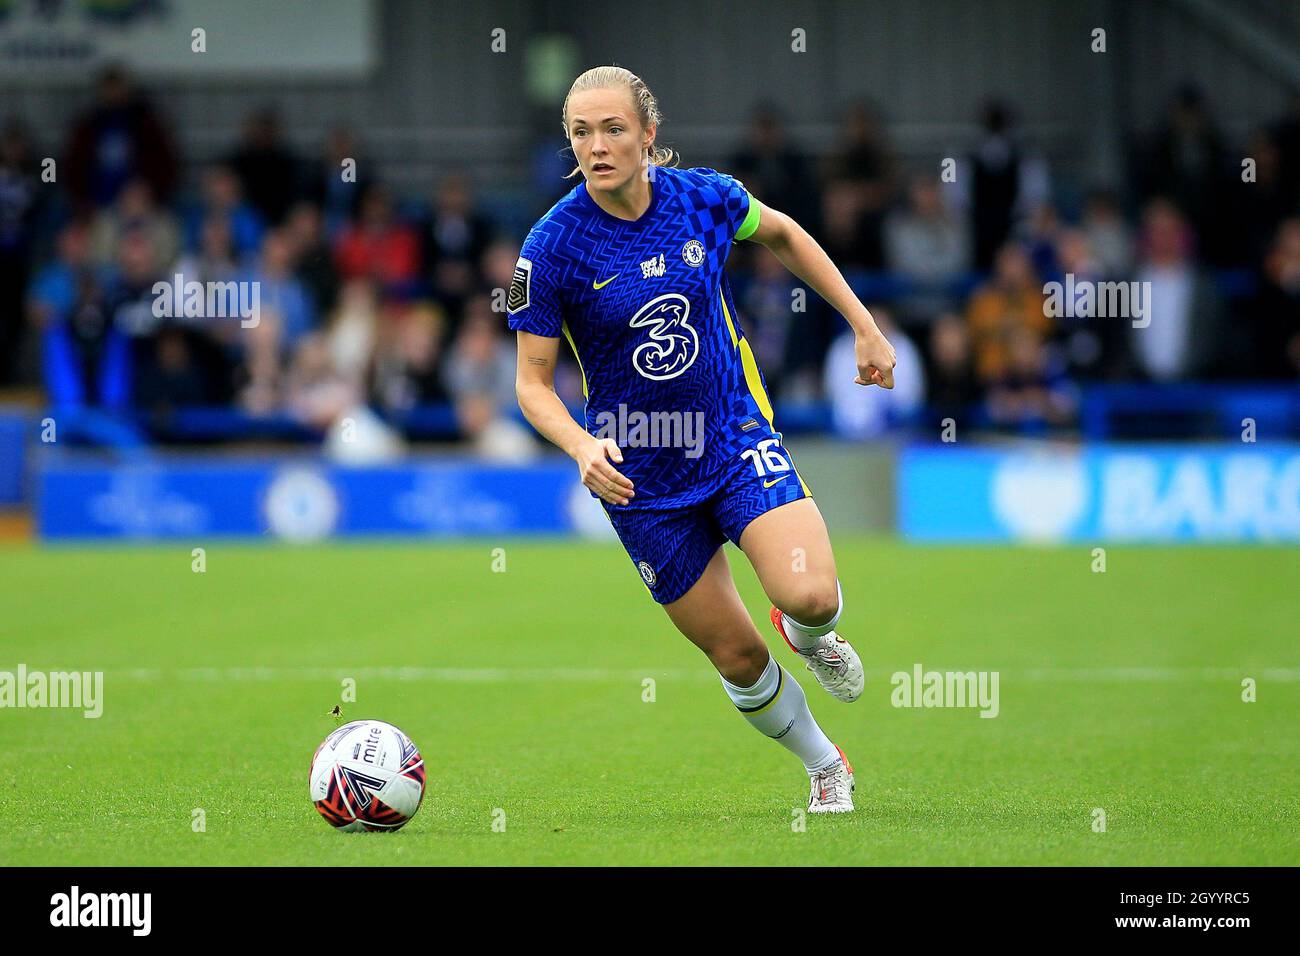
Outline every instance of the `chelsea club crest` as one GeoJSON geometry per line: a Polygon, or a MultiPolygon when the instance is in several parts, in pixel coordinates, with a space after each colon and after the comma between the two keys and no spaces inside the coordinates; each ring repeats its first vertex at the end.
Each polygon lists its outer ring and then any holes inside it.
{"type": "Polygon", "coordinates": [[[684,261],[692,267],[698,267],[703,263],[705,256],[705,251],[702,243],[698,240],[692,239],[685,243],[682,250],[682,256],[684,261]]]}

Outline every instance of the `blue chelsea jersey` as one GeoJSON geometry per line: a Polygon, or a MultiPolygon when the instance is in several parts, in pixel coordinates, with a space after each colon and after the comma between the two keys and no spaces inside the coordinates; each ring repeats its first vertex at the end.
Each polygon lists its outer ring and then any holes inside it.
{"type": "Polygon", "coordinates": [[[765,386],[739,322],[724,269],[732,243],[752,235],[758,224],[758,207],[740,181],[714,170],[658,167],[651,181],[651,201],[645,213],[634,222],[620,219],[599,208],[581,183],[554,205],[531,229],[521,249],[507,303],[509,328],[543,336],[567,338],[581,368],[587,401],[585,427],[591,434],[616,440],[625,459],[618,467],[636,486],[630,508],[675,508],[704,501],[717,490],[727,463],[775,432],[765,386]]]}

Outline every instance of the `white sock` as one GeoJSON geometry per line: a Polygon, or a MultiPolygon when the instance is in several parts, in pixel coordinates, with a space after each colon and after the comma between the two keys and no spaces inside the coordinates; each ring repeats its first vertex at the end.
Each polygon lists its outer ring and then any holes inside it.
{"type": "Polygon", "coordinates": [[[803,625],[782,611],[782,620],[783,630],[787,638],[794,647],[801,651],[810,651],[818,645],[820,637],[831,632],[842,614],[843,607],[842,590],[837,579],[837,592],[838,608],[830,621],[820,625],[803,625]]]}
{"type": "Polygon", "coordinates": [[[816,722],[807,705],[805,694],[796,680],[778,664],[774,658],[769,657],[768,664],[757,682],[749,688],[742,688],[721,679],[727,694],[748,722],[765,735],[776,740],[800,758],[809,773],[831,766],[840,759],[838,751],[816,722]]]}

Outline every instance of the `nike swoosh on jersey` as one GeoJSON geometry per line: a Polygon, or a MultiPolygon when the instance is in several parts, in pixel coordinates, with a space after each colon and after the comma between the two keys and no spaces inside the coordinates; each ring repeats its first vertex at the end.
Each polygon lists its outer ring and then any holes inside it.
{"type": "Polygon", "coordinates": [[[593,280],[593,288],[597,290],[601,289],[619,276],[617,274],[607,279],[602,282],[593,280]]]}
{"type": "Polygon", "coordinates": [[[769,481],[764,481],[763,486],[765,489],[773,486],[777,483],[789,477],[789,475],[783,475],[783,476],[773,479],[769,481]]]}

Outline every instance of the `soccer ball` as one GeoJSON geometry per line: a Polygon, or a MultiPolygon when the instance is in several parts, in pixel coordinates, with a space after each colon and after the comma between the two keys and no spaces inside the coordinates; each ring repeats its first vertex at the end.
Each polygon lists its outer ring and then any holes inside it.
{"type": "Polygon", "coordinates": [[[400,829],[415,815],[422,801],[425,784],[424,762],[412,740],[396,727],[378,720],[357,720],[338,727],[318,747],[311,762],[309,781],[310,795],[318,812],[334,827],[349,832],[400,829]]]}

